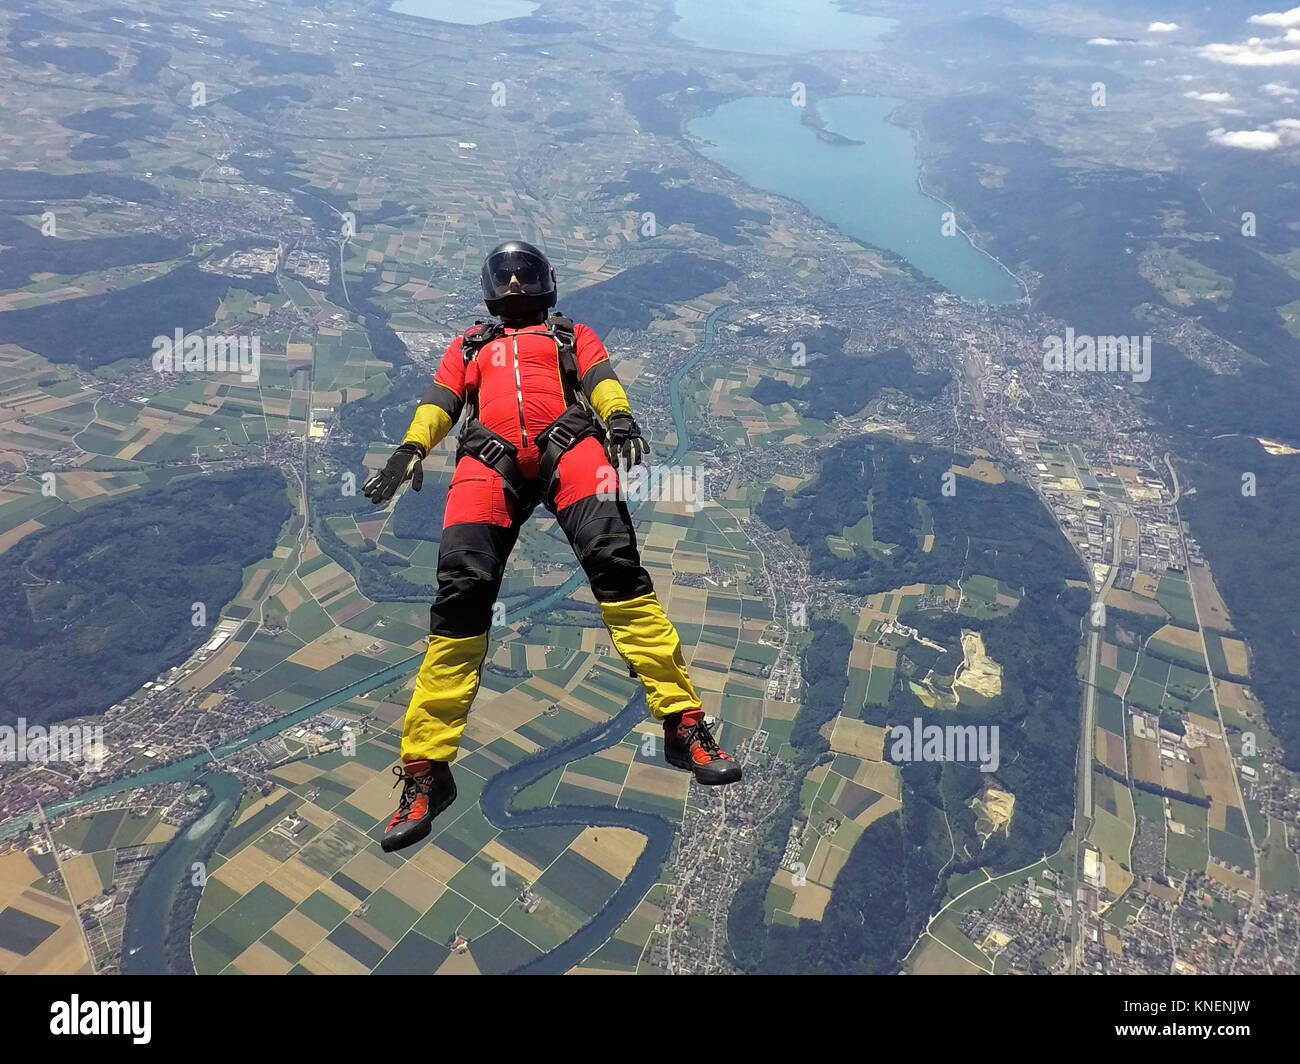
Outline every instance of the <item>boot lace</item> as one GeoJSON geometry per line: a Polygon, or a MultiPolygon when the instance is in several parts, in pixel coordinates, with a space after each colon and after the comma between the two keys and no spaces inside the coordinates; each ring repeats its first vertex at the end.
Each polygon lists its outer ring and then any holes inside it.
{"type": "Polygon", "coordinates": [[[417,777],[408,773],[400,766],[392,766],[392,772],[397,778],[393,786],[403,785],[403,790],[399,800],[399,806],[395,819],[399,820],[404,819],[409,813],[414,801],[428,777],[417,777]]]}
{"type": "Polygon", "coordinates": [[[693,742],[698,742],[705,751],[711,754],[720,753],[720,747],[702,717],[698,722],[691,726],[685,734],[685,740],[688,748],[693,742]]]}

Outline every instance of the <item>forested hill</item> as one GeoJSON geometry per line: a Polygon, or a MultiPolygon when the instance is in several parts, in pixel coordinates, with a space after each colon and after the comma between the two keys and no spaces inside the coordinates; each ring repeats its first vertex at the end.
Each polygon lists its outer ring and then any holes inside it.
{"type": "Polygon", "coordinates": [[[272,555],[280,529],[292,513],[282,474],[271,468],[253,468],[187,479],[157,489],[147,488],[93,507],[72,520],[24,538],[0,556],[0,724],[12,724],[20,715],[33,724],[102,712],[169,667],[176,666],[208,638],[221,610],[240,590],[243,567],[272,555]],[[207,626],[197,628],[190,622],[196,601],[205,605],[207,626]]]}
{"type": "Polygon", "coordinates": [[[997,727],[1001,738],[1001,764],[991,776],[968,763],[913,762],[900,765],[901,810],[872,822],[858,838],[837,878],[821,920],[768,921],[765,901],[802,803],[799,786],[766,826],[753,873],[739,888],[728,914],[728,938],[739,967],[753,973],[895,973],[941,899],[949,876],[983,867],[996,874],[1027,866],[1058,848],[1071,823],[1081,690],[1074,669],[1088,593],[1065,582],[1086,577],[1082,566],[1036,496],[1026,486],[962,480],[954,495],[944,496],[940,486],[955,457],[925,446],[878,438],[852,438],[825,451],[817,477],[795,493],[767,492],[758,516],[808,551],[813,573],[861,596],[918,583],[949,586],[981,573],[1015,587],[1019,604],[997,617],[914,610],[898,617],[932,643],[959,653],[961,630],[979,629],[990,656],[1002,666],[1001,694],[980,706],[928,709],[917,697],[900,667],[883,705],[853,695],[847,674],[855,637],[839,618],[817,620],[803,658],[801,706],[789,738],[796,780],[833,758],[823,727],[839,713],[880,727],[913,722],[997,727]],[[971,800],[984,785],[993,781],[1017,797],[1013,829],[986,842],[979,838],[971,800]],[[870,515],[874,549],[853,545],[851,556],[836,556],[827,543],[870,515]]]}

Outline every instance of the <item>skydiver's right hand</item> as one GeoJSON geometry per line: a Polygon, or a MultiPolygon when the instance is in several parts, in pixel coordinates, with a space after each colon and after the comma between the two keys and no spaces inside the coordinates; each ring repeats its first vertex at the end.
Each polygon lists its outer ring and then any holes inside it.
{"type": "Polygon", "coordinates": [[[408,442],[398,446],[383,469],[369,477],[363,485],[363,493],[375,506],[393,498],[401,484],[409,479],[413,490],[421,491],[423,476],[421,462],[427,454],[418,443],[408,442]]]}

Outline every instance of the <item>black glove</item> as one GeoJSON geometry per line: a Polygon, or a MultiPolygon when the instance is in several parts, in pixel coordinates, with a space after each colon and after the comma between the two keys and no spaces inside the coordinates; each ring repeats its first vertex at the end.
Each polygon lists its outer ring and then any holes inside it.
{"type": "Polygon", "coordinates": [[[625,469],[629,471],[635,466],[641,464],[648,450],[646,443],[636,422],[630,413],[623,411],[612,413],[607,422],[606,452],[611,464],[617,469],[625,469]]]}
{"type": "Polygon", "coordinates": [[[363,494],[376,506],[393,498],[401,484],[409,479],[413,490],[421,491],[423,476],[421,461],[426,455],[424,448],[417,443],[409,442],[398,446],[383,469],[369,477],[363,485],[363,494]]]}

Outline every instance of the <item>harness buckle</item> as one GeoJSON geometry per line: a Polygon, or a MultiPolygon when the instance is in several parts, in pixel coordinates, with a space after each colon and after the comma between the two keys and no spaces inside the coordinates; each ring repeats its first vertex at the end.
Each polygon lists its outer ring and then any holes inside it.
{"type": "Polygon", "coordinates": [[[563,424],[554,424],[548,432],[548,443],[553,442],[558,445],[560,452],[568,451],[578,440],[578,435],[563,424]]]}
{"type": "Polygon", "coordinates": [[[492,466],[506,453],[505,446],[501,440],[496,438],[489,438],[483,444],[476,457],[483,463],[492,466]]]}

